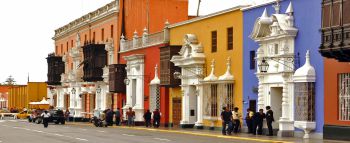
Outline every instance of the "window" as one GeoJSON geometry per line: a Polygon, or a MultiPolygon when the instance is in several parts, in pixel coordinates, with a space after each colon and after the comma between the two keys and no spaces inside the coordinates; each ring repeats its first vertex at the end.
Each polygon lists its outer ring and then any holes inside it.
{"type": "Polygon", "coordinates": [[[61,44],[61,49],[60,50],[61,54],[64,54],[63,49],[63,44],[61,44]]]}
{"type": "Polygon", "coordinates": [[[115,26],[111,25],[111,32],[110,35],[112,39],[113,37],[113,35],[114,27],[115,26]]]}
{"type": "Polygon", "coordinates": [[[227,50],[232,50],[233,48],[233,28],[231,27],[229,28],[227,28],[227,50]]]}
{"type": "Polygon", "coordinates": [[[275,44],[274,47],[274,54],[276,55],[279,53],[278,49],[279,50],[278,46],[279,48],[278,44],[275,44]]]}
{"type": "Polygon", "coordinates": [[[73,70],[73,63],[71,63],[70,66],[71,66],[71,70],[73,70]]]}
{"type": "Polygon", "coordinates": [[[87,35],[85,33],[84,39],[84,43],[88,42],[87,41],[87,35]]]}
{"type": "Polygon", "coordinates": [[[55,54],[59,53],[58,52],[58,46],[56,44],[55,49],[55,54]]]}
{"type": "Polygon", "coordinates": [[[160,109],[160,88],[159,84],[151,84],[150,87],[150,108],[149,106],[150,111],[154,111],[156,109],[160,109]]]}
{"type": "Polygon", "coordinates": [[[233,84],[231,83],[227,83],[229,84],[223,84],[224,89],[226,89],[226,94],[223,95],[226,95],[226,99],[225,104],[226,102],[226,107],[230,109],[229,110],[233,111],[234,107],[234,96],[233,92],[234,94],[233,88],[233,84]]]}
{"type": "Polygon", "coordinates": [[[211,51],[212,53],[217,52],[217,31],[212,31],[211,35],[212,37],[212,47],[211,51]]]}
{"type": "Polygon", "coordinates": [[[315,90],[314,83],[312,82],[298,82],[294,84],[295,88],[294,93],[295,91],[295,120],[298,121],[315,121],[315,90]]]}
{"type": "Polygon", "coordinates": [[[217,89],[218,85],[216,84],[212,84],[211,87],[211,109],[210,116],[215,117],[217,117],[217,110],[218,108],[217,105],[218,107],[217,102],[217,89]]]}
{"type": "Polygon", "coordinates": [[[67,42],[66,45],[66,50],[68,54],[68,52],[69,42],[67,42]]]}
{"type": "Polygon", "coordinates": [[[256,64],[255,57],[255,51],[250,51],[250,68],[251,70],[255,69],[256,64]]]}
{"type": "Polygon", "coordinates": [[[338,85],[339,103],[339,120],[344,121],[350,121],[350,73],[344,73],[338,75],[338,85]]]}
{"type": "Polygon", "coordinates": [[[101,34],[101,38],[103,42],[104,40],[104,29],[102,27],[101,34]]]}
{"type": "Polygon", "coordinates": [[[73,49],[73,40],[71,40],[71,46],[73,49]]]}
{"type": "Polygon", "coordinates": [[[95,40],[95,32],[93,32],[93,39],[92,41],[94,44],[95,40]]]}

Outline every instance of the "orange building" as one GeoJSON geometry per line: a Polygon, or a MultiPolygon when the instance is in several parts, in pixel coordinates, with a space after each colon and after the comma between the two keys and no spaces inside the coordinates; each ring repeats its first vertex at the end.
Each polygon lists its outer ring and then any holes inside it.
{"type": "Polygon", "coordinates": [[[49,88],[48,93],[52,103],[54,103],[55,107],[64,110],[69,109],[73,117],[80,118],[88,118],[96,111],[101,111],[107,109],[113,109],[118,106],[121,107],[125,96],[125,85],[120,84],[124,79],[115,77],[114,75],[120,76],[116,72],[115,68],[125,65],[119,63],[122,58],[118,56],[121,35],[124,35],[126,39],[131,39],[135,36],[133,32],[138,31],[137,36],[141,36],[144,28],[148,28],[147,33],[152,33],[162,31],[167,20],[170,22],[178,22],[188,19],[188,0],[115,0],[108,4],[77,19],[62,27],[57,29],[53,38],[55,42],[55,52],[51,54],[47,57],[48,65],[48,80],[49,88]]]}
{"type": "Polygon", "coordinates": [[[42,100],[43,98],[47,98],[47,84],[44,82],[28,82],[27,85],[17,85],[13,86],[9,89],[8,100],[8,108],[11,109],[23,109],[24,107],[28,109],[29,107],[29,103],[32,102],[38,102],[42,100]]]}
{"type": "Polygon", "coordinates": [[[6,85],[0,85],[0,109],[7,108],[8,106],[8,96],[9,88],[12,86],[6,85]]]}

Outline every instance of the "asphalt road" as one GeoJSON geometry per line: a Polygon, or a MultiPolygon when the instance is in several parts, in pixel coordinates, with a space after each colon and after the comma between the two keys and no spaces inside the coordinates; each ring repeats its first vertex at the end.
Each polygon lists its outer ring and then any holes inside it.
{"type": "Polygon", "coordinates": [[[85,124],[74,123],[69,125],[59,125],[49,124],[49,128],[44,128],[42,124],[29,123],[23,120],[0,120],[0,143],[245,143],[268,142],[282,142],[271,138],[254,138],[227,136],[222,136],[217,134],[207,133],[202,133],[187,131],[181,131],[163,130],[139,128],[115,127],[99,128],[85,124]]]}

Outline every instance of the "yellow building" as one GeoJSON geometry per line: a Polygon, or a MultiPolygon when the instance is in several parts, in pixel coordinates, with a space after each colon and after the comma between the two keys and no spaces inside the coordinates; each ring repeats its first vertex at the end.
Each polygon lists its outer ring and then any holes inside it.
{"type": "Polygon", "coordinates": [[[242,79],[243,57],[243,14],[240,7],[233,7],[233,8],[182,22],[173,24],[168,27],[170,32],[170,47],[181,47],[180,54],[172,57],[171,61],[177,66],[181,68],[181,73],[178,72],[181,83],[180,87],[170,89],[170,122],[179,122],[181,127],[191,127],[195,126],[198,128],[209,127],[212,129],[215,127],[221,127],[220,113],[223,107],[227,107],[231,110],[235,107],[239,107],[239,112],[242,113],[242,97],[243,83],[242,79]],[[175,99],[181,99],[181,107],[173,105],[175,99]],[[172,112],[178,109],[173,108],[182,108],[180,114],[172,112]],[[181,121],[175,121],[179,120],[179,116],[181,116],[181,121]]]}
{"type": "Polygon", "coordinates": [[[29,103],[32,102],[38,102],[47,97],[47,84],[44,82],[28,82],[28,84],[26,85],[17,85],[11,88],[10,87],[8,100],[9,108],[9,109],[13,108],[22,109],[24,108],[22,107],[29,108],[29,103]]]}

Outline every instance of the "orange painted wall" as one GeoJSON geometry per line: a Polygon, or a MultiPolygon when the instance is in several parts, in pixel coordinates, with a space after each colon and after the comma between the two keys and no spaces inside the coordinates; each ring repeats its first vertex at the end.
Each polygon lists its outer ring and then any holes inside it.
{"type": "MultiPolygon", "coordinates": [[[[186,20],[188,19],[188,0],[121,0],[121,6],[124,1],[125,11],[125,31],[124,35],[129,39],[131,39],[135,30],[137,31],[139,36],[141,36],[145,27],[147,27],[147,1],[149,1],[149,33],[153,33],[161,31],[164,27],[164,23],[165,23],[167,19],[170,23],[174,23],[186,20]]],[[[120,20],[122,17],[122,11],[119,14],[120,20]]]]}
{"type": "MultiPolygon", "coordinates": [[[[82,27],[77,30],[70,33],[65,36],[55,40],[55,51],[56,55],[62,56],[63,55],[68,53],[68,52],[71,48],[76,46],[76,35],[79,31],[80,35],[80,42],[81,46],[83,46],[85,41],[95,41],[95,43],[101,43],[106,42],[107,38],[108,39],[112,37],[115,45],[119,40],[117,33],[118,16],[116,14],[97,21],[87,26],[82,27]],[[102,36],[102,33],[103,33],[104,36],[102,36]],[[95,32],[95,36],[93,36],[94,34],[95,32]],[[103,29],[104,33],[102,30],[103,29]],[[68,42],[68,47],[67,45],[68,42]]],[[[72,58],[68,56],[68,65],[69,63],[68,71],[72,70],[72,58]]],[[[117,58],[117,54],[115,54],[114,59],[115,63],[117,58]]],[[[117,49],[114,50],[117,51],[117,49]]]]}
{"type": "Polygon", "coordinates": [[[325,59],[324,62],[325,73],[323,74],[325,75],[324,80],[324,87],[326,87],[324,90],[324,106],[325,114],[324,112],[325,124],[328,125],[333,125],[350,126],[350,121],[340,121],[338,120],[339,116],[338,114],[339,109],[338,100],[338,74],[343,73],[350,73],[350,67],[349,63],[343,62],[342,63],[332,59],[325,59]]]}

